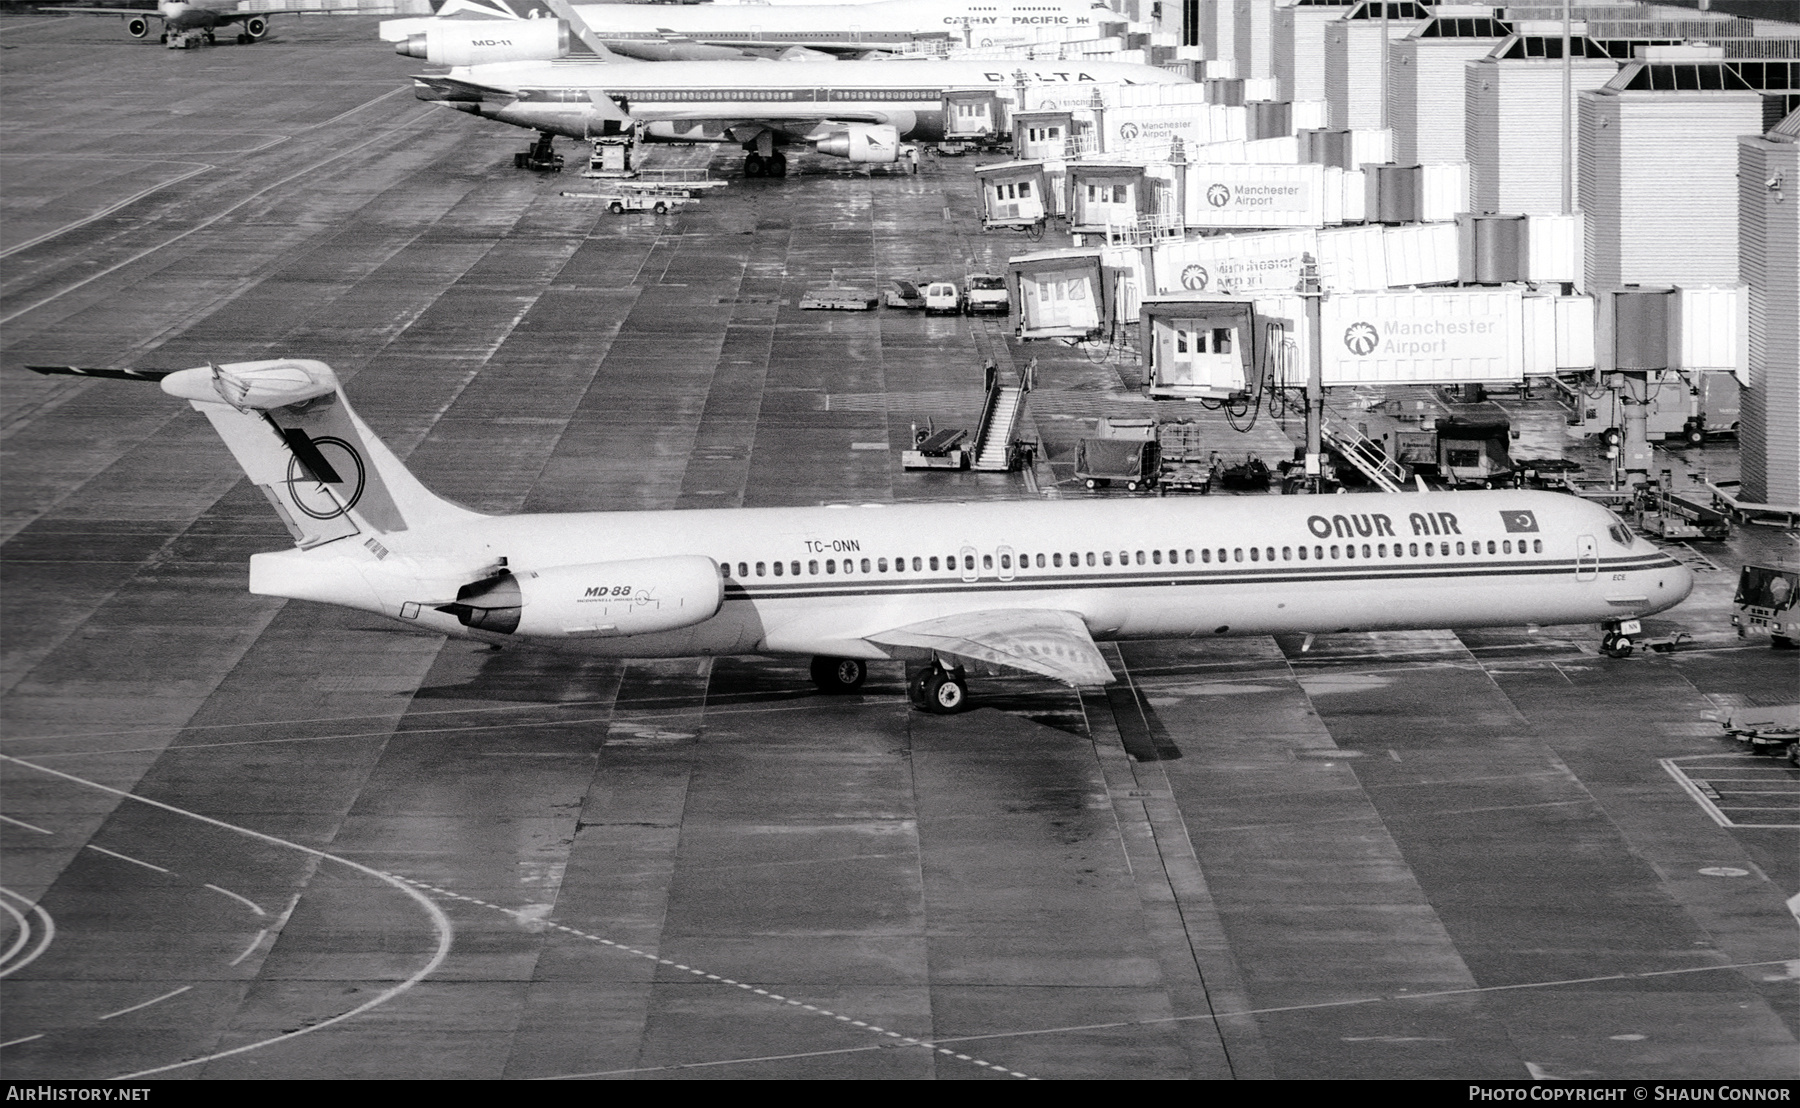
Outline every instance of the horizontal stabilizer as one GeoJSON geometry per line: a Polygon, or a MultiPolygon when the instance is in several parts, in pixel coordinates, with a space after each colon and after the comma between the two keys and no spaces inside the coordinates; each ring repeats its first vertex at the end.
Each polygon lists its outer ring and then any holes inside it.
{"type": "Polygon", "coordinates": [[[170,370],[150,370],[91,368],[70,366],[28,365],[23,368],[45,375],[62,375],[156,382],[178,371],[170,370]]]}
{"type": "Polygon", "coordinates": [[[918,648],[1047,676],[1072,686],[1104,685],[1115,681],[1111,669],[1096,647],[1081,616],[1069,611],[1029,609],[1001,609],[965,613],[934,619],[867,636],[868,641],[887,646],[918,648]]]}

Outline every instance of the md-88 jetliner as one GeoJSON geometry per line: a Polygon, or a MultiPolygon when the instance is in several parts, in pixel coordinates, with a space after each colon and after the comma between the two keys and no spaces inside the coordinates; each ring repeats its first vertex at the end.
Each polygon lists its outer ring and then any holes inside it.
{"type": "Polygon", "coordinates": [[[1689,571],[1597,505],[1568,495],[1524,491],[900,505],[483,515],[438,498],[416,479],[354,413],[325,363],[294,358],[160,372],[31,367],[51,372],[151,379],[204,414],[292,532],[295,549],[251,556],[248,588],[256,594],[337,604],[381,615],[421,632],[630,658],[760,654],[812,656],[812,679],[827,691],[852,691],[863,683],[868,661],[899,658],[927,663],[907,682],[913,701],[930,712],[951,713],[967,706],[966,668],[1024,671],[1080,687],[1114,680],[1096,641],[1601,622],[1609,653],[1630,653],[1637,618],[1677,605],[1693,586],[1689,571]]]}

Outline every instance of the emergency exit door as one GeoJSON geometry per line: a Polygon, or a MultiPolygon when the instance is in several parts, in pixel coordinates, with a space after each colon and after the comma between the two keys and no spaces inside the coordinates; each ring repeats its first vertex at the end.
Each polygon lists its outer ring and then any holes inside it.
{"type": "Polygon", "coordinates": [[[1577,540],[1577,576],[1579,581],[1591,581],[1597,577],[1599,565],[1596,538],[1590,535],[1580,535],[1577,540]]]}

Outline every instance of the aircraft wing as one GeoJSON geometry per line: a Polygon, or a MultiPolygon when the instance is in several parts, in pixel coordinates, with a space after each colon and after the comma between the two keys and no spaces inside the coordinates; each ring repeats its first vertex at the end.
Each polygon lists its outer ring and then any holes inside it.
{"type": "Polygon", "coordinates": [[[35,8],[37,12],[55,13],[103,14],[117,16],[162,19],[163,15],[160,10],[153,8],[142,9],[115,7],[73,7],[50,6],[35,8]]]}
{"type": "Polygon", "coordinates": [[[1002,609],[966,613],[934,619],[866,636],[866,640],[880,645],[929,649],[939,653],[1040,674],[1073,686],[1110,684],[1116,678],[1095,645],[1081,616],[1071,611],[1031,609],[1002,609]]]}

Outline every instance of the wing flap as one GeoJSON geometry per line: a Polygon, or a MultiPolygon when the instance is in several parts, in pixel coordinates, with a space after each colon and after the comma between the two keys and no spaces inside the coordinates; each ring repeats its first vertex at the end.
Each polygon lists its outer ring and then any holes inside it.
{"type": "Polygon", "coordinates": [[[1110,684],[1116,678],[1095,645],[1081,616],[1071,611],[1030,609],[999,609],[947,616],[865,636],[868,641],[886,646],[926,649],[985,663],[1004,666],[1046,676],[1072,686],[1110,684]]]}

